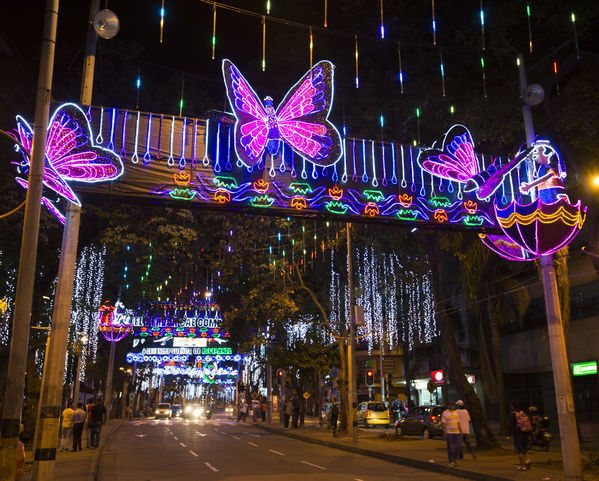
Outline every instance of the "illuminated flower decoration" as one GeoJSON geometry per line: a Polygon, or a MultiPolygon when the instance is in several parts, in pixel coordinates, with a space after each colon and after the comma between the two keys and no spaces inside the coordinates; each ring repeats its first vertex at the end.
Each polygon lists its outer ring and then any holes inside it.
{"type": "Polygon", "coordinates": [[[253,183],[253,189],[259,192],[264,193],[268,190],[269,186],[269,183],[264,181],[263,179],[259,179],[253,183]]]}
{"type": "Polygon", "coordinates": [[[446,211],[442,209],[439,209],[434,212],[434,218],[437,222],[442,223],[447,222],[448,220],[448,216],[446,211]]]}
{"type": "Polygon", "coordinates": [[[407,208],[409,208],[411,205],[413,201],[413,197],[408,195],[408,194],[403,193],[405,194],[401,194],[397,197],[401,205],[407,208]]]}
{"type": "Polygon", "coordinates": [[[343,190],[339,188],[339,187],[335,185],[334,187],[328,189],[329,196],[335,200],[339,200],[343,195],[343,190]]]}
{"type": "Polygon", "coordinates": [[[373,203],[368,203],[365,207],[365,213],[371,217],[375,217],[374,216],[379,214],[379,209],[377,205],[373,203]]]}
{"type": "MultiPolygon", "coordinates": [[[[43,172],[43,183],[46,188],[51,190],[68,201],[80,206],[81,203],[68,181],[91,183],[115,180],[122,175],[124,168],[120,157],[115,152],[95,146],[88,118],[78,105],[68,103],[61,106],[56,110],[49,121],[47,134],[45,158],[43,172]]],[[[28,188],[27,176],[29,171],[33,139],[33,130],[26,120],[17,115],[17,138],[25,150],[19,147],[25,159],[18,165],[18,173],[24,177],[16,177],[16,181],[24,188],[28,188]]],[[[45,195],[40,201],[53,212],[63,224],[65,219],[53,201],[45,195]]]]}
{"type": "Polygon", "coordinates": [[[183,171],[181,171],[174,174],[174,183],[180,186],[187,186],[190,182],[191,178],[191,174],[187,172],[183,171]]]}
{"type": "Polygon", "coordinates": [[[217,202],[221,204],[229,203],[231,201],[231,197],[229,192],[223,189],[218,189],[215,193],[214,197],[217,202]]]}
{"type": "Polygon", "coordinates": [[[300,196],[296,196],[292,198],[291,203],[291,207],[293,207],[298,210],[306,209],[307,205],[306,200],[304,197],[300,196]]]}
{"type": "Polygon", "coordinates": [[[110,342],[118,342],[128,335],[131,329],[131,325],[129,322],[128,317],[119,315],[118,309],[107,301],[100,307],[99,324],[99,328],[104,338],[110,342]]]}
{"type": "Polygon", "coordinates": [[[476,202],[474,202],[471,200],[466,200],[468,201],[464,202],[464,207],[468,212],[472,214],[476,213],[478,207],[476,202]]]}
{"type": "Polygon", "coordinates": [[[507,259],[521,261],[534,260],[544,255],[554,253],[570,243],[580,230],[584,222],[586,207],[582,208],[581,201],[574,205],[562,198],[553,203],[544,203],[539,199],[530,204],[524,205],[513,202],[503,209],[495,206],[496,217],[504,235],[480,235],[481,240],[492,250],[507,259]]]}

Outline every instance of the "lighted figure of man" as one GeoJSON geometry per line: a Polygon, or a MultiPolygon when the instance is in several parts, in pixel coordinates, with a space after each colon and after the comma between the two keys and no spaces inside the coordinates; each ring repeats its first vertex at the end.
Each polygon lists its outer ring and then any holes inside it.
{"type": "Polygon", "coordinates": [[[536,141],[532,151],[528,156],[538,164],[533,176],[534,180],[529,183],[524,182],[519,186],[522,193],[528,194],[531,189],[536,187],[539,197],[543,203],[548,204],[556,202],[561,198],[569,202],[562,180],[566,176],[565,172],[559,172],[559,163],[558,168],[559,176],[551,165],[553,158],[557,164],[559,161],[558,154],[552,145],[547,141],[536,141]]]}

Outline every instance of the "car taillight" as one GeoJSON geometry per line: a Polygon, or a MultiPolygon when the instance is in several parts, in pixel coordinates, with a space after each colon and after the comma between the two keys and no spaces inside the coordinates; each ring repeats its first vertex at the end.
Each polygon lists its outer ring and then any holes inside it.
{"type": "Polygon", "coordinates": [[[369,411],[366,411],[366,417],[371,417],[372,415],[373,414],[369,411]]]}
{"type": "Polygon", "coordinates": [[[431,416],[431,420],[435,421],[437,418],[437,416],[431,416]]]}

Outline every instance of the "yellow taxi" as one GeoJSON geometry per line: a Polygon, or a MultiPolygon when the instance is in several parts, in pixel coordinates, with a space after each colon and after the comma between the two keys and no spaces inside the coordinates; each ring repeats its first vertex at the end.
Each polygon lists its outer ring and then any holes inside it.
{"type": "Polygon", "coordinates": [[[385,428],[389,428],[390,420],[389,410],[384,403],[371,401],[372,402],[363,402],[359,404],[357,412],[357,421],[360,426],[361,423],[364,427],[375,426],[384,426],[385,428]]]}

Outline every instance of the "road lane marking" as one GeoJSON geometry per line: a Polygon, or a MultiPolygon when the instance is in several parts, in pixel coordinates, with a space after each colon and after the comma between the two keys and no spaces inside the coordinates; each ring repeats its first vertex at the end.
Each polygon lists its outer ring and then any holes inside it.
{"type": "Polygon", "coordinates": [[[187,446],[182,442],[179,443],[181,447],[186,448],[187,446]]]}
{"type": "Polygon", "coordinates": [[[260,435],[251,433],[247,433],[251,436],[256,437],[260,437],[260,435]]]}
{"type": "Polygon", "coordinates": [[[269,449],[269,452],[271,452],[278,455],[283,456],[284,456],[284,454],[275,450],[271,449],[269,449]]]}
{"type": "Polygon", "coordinates": [[[214,472],[217,472],[220,471],[208,462],[203,463],[210,469],[214,472]]]}
{"type": "Polygon", "coordinates": [[[301,461],[301,462],[307,465],[323,470],[327,470],[327,468],[311,463],[304,460],[301,461]]]}
{"type": "Polygon", "coordinates": [[[176,436],[173,436],[176,441],[177,441],[180,439],[176,436]]]}
{"type": "Polygon", "coordinates": [[[241,439],[237,436],[233,435],[232,437],[238,440],[241,439]]]}
{"type": "Polygon", "coordinates": [[[189,450],[189,453],[196,457],[200,456],[192,450],[189,450]]]}
{"type": "Polygon", "coordinates": [[[259,445],[252,442],[247,441],[249,442],[247,443],[253,446],[258,447],[259,447],[259,445]]]}

